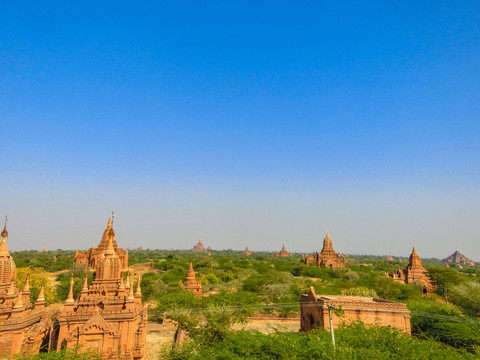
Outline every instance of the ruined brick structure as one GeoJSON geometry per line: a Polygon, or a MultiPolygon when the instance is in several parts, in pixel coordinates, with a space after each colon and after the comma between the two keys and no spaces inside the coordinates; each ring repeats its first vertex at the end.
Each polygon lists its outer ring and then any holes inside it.
{"type": "Polygon", "coordinates": [[[251,255],[251,252],[248,248],[248,246],[245,247],[247,248],[243,251],[242,252],[243,255],[247,255],[247,256],[251,255]]]}
{"type": "Polygon", "coordinates": [[[74,262],[78,264],[87,264],[90,268],[95,269],[100,258],[105,251],[108,245],[110,239],[113,237],[113,244],[114,250],[120,260],[121,266],[121,271],[128,271],[128,249],[126,252],[123,247],[119,248],[116,241],[115,237],[115,233],[113,227],[112,219],[113,218],[109,217],[106,229],[105,229],[100,242],[97,248],[93,247],[86,251],[77,251],[74,257],[74,262]]]}
{"type": "Polygon", "coordinates": [[[383,326],[395,328],[410,334],[411,330],[410,325],[410,313],[405,304],[377,298],[352,296],[322,295],[316,295],[312,286],[309,293],[302,295],[300,300],[301,318],[301,327],[300,331],[307,331],[321,327],[330,330],[328,308],[330,306],[343,310],[343,314],[337,315],[332,311],[332,320],[334,329],[341,324],[348,324],[354,322],[362,322],[366,324],[377,326],[383,326]]]}
{"type": "Polygon", "coordinates": [[[30,290],[28,278],[22,291],[19,291],[15,285],[16,266],[11,256],[8,251],[6,240],[8,233],[5,225],[4,229],[1,234],[2,239],[0,245],[0,357],[10,357],[13,355],[21,354],[30,355],[39,353],[41,349],[48,350],[48,344],[52,326],[49,311],[44,308],[45,304],[44,292],[42,287],[37,300],[33,309],[30,300],[30,290]]]}
{"type": "Polygon", "coordinates": [[[274,255],[278,257],[289,257],[290,255],[286,250],[285,245],[283,245],[281,251],[279,252],[275,252],[274,255]]]}
{"type": "Polygon", "coordinates": [[[202,296],[202,287],[201,282],[196,280],[195,272],[193,268],[193,261],[191,257],[190,259],[189,268],[188,268],[185,280],[184,280],[183,284],[186,290],[194,294],[196,297],[201,298],[202,296]]]}
{"type": "Polygon", "coordinates": [[[327,232],[323,242],[323,247],[320,253],[316,252],[312,255],[303,255],[302,260],[303,263],[308,266],[327,267],[333,269],[340,267],[345,267],[345,260],[341,254],[334,251],[331,239],[328,232],[327,232]]]}
{"type": "Polygon", "coordinates": [[[73,296],[73,283],[71,283],[70,292],[64,306],[57,315],[56,332],[55,340],[52,344],[52,349],[57,350],[79,346],[83,349],[97,352],[106,359],[132,360],[144,359],[145,355],[147,316],[147,309],[143,305],[139,278],[135,293],[134,286],[128,275],[125,284],[122,275],[122,263],[115,249],[113,232],[107,227],[110,233],[110,237],[107,241],[105,250],[96,261],[96,276],[91,285],[87,285],[87,277],[85,277],[84,285],[77,303],[75,303],[73,296]]]}
{"type": "Polygon", "coordinates": [[[409,258],[409,264],[404,270],[396,269],[393,274],[386,273],[387,276],[392,278],[396,282],[404,284],[421,285],[423,293],[431,292],[434,288],[432,283],[427,274],[426,269],[422,266],[420,257],[418,255],[414,246],[412,252],[409,258]]]}

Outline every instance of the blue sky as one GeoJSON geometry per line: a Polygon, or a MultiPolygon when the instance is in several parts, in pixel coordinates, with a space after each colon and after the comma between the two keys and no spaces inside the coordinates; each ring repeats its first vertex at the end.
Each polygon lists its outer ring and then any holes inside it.
{"type": "Polygon", "coordinates": [[[215,248],[274,250],[284,244],[292,250],[308,252],[319,248],[325,231],[330,231],[336,247],[346,253],[371,253],[407,255],[414,243],[421,255],[442,257],[457,249],[480,261],[479,229],[480,131],[480,6],[478,2],[365,2],[353,6],[350,2],[124,2],[112,1],[72,3],[7,2],[0,7],[0,118],[2,137],[1,212],[10,215],[11,248],[37,248],[39,240],[48,248],[87,248],[98,241],[110,210],[116,210],[120,244],[156,248],[189,247],[200,237],[215,248]]]}

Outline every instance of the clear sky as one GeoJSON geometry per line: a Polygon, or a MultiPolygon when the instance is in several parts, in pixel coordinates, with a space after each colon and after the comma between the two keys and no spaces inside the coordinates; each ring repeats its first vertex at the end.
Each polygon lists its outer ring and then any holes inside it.
{"type": "Polygon", "coordinates": [[[163,248],[189,248],[200,238],[215,249],[279,250],[284,242],[288,250],[306,252],[319,250],[326,231],[330,232],[335,248],[343,253],[408,255],[414,244],[421,257],[444,257],[457,250],[480,262],[480,3],[476,1],[374,1],[370,2],[280,1],[134,1],[31,2],[7,1],[0,4],[0,115],[1,147],[0,214],[9,214],[10,249],[87,248],[98,243],[110,212],[115,209],[117,241],[126,247],[163,248]]]}

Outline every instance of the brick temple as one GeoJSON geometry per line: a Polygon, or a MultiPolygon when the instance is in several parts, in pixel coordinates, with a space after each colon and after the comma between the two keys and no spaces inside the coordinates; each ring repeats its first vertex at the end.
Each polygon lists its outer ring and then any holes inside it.
{"type": "Polygon", "coordinates": [[[320,253],[316,252],[312,255],[302,255],[302,261],[306,266],[327,267],[333,269],[340,267],[345,267],[345,259],[341,254],[334,251],[331,239],[328,232],[327,232],[323,242],[323,247],[320,253]]]}
{"type": "Polygon", "coordinates": [[[279,252],[275,252],[274,255],[278,257],[289,257],[290,255],[286,250],[285,245],[283,245],[281,251],[279,252]]]}
{"type": "Polygon", "coordinates": [[[206,252],[210,250],[210,246],[207,251],[201,241],[201,239],[199,239],[196,245],[194,245],[190,251],[195,253],[199,252],[203,252],[208,253],[206,252]]]}
{"type": "Polygon", "coordinates": [[[423,293],[431,292],[434,287],[431,281],[427,275],[426,269],[421,265],[421,260],[414,247],[409,258],[409,264],[404,270],[400,269],[395,269],[394,273],[392,274],[387,273],[386,275],[392,278],[396,282],[404,284],[421,284],[423,293]]]}
{"type": "Polygon", "coordinates": [[[395,328],[404,332],[410,334],[411,330],[410,323],[410,313],[405,304],[373,297],[346,296],[328,295],[316,295],[312,286],[309,293],[302,295],[300,300],[301,318],[301,327],[300,331],[307,331],[321,327],[326,329],[330,329],[328,308],[333,307],[337,309],[341,308],[343,312],[340,317],[332,311],[332,319],[333,327],[336,328],[342,324],[347,324],[355,322],[362,322],[365,324],[395,328]]]}
{"type": "Polygon", "coordinates": [[[147,315],[147,309],[142,304],[140,278],[134,293],[134,285],[127,275],[127,280],[124,284],[122,274],[123,264],[115,248],[114,237],[110,219],[105,234],[110,234],[106,247],[102,254],[97,258],[95,270],[96,276],[91,285],[88,286],[86,275],[80,297],[76,303],[73,297],[73,282],[71,283],[69,295],[57,317],[55,340],[52,344],[52,349],[57,350],[79,346],[81,350],[93,350],[106,359],[131,360],[145,359],[147,315]]]}
{"type": "Polygon", "coordinates": [[[17,354],[30,355],[36,354],[42,351],[47,351],[52,325],[50,319],[50,313],[45,307],[45,301],[43,287],[41,289],[34,308],[33,309],[30,300],[30,290],[28,278],[22,291],[15,286],[16,266],[8,250],[6,240],[8,233],[5,225],[1,234],[0,253],[0,357],[10,357],[17,354]]]}
{"type": "Polygon", "coordinates": [[[90,268],[95,269],[98,261],[107,248],[109,242],[113,237],[113,247],[120,261],[122,271],[128,271],[128,249],[126,252],[123,247],[119,248],[116,241],[115,234],[113,227],[112,217],[109,217],[107,225],[102,236],[102,239],[97,247],[93,247],[86,251],[77,251],[74,257],[74,262],[77,264],[87,264],[90,268]]]}
{"type": "Polygon", "coordinates": [[[242,255],[244,255],[248,256],[252,254],[252,253],[248,248],[248,246],[246,246],[246,248],[243,252],[242,250],[242,255]]]}

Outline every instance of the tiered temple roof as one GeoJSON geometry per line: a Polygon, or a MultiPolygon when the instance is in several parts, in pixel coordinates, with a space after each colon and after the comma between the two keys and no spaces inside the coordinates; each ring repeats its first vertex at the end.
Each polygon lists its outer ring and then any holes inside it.
{"type": "Polygon", "coordinates": [[[115,251],[120,261],[122,271],[128,271],[128,249],[126,252],[123,247],[119,248],[116,241],[115,232],[113,226],[112,217],[109,217],[107,225],[102,236],[102,238],[97,248],[93,247],[86,251],[77,251],[74,258],[75,263],[80,263],[87,264],[90,268],[95,269],[98,261],[107,248],[110,239],[112,239],[114,251],[115,251]]]}
{"type": "Polygon", "coordinates": [[[44,309],[45,302],[43,286],[33,309],[30,300],[30,287],[28,278],[22,291],[18,289],[15,284],[16,266],[8,250],[6,240],[8,233],[5,225],[1,234],[0,253],[0,357],[5,356],[10,356],[14,354],[35,354],[39,352],[42,345],[48,344],[48,337],[52,328],[48,309],[44,309]]]}
{"type": "Polygon", "coordinates": [[[75,305],[72,282],[69,295],[63,307],[57,316],[58,324],[58,333],[57,340],[52,346],[57,350],[64,348],[72,348],[79,345],[86,345],[96,350],[99,354],[108,359],[135,360],[145,359],[145,351],[147,315],[147,310],[142,304],[142,297],[139,277],[135,293],[133,281],[128,274],[125,283],[122,276],[122,263],[115,250],[113,233],[111,233],[104,251],[97,261],[96,268],[96,277],[89,287],[86,276],[80,297],[75,305]]]}
{"type": "Polygon", "coordinates": [[[302,262],[308,266],[310,265],[320,267],[328,267],[333,269],[339,267],[345,267],[345,260],[341,254],[334,251],[331,239],[328,232],[327,232],[323,242],[323,247],[320,253],[316,252],[312,255],[304,255],[302,258],[302,262]]]}

